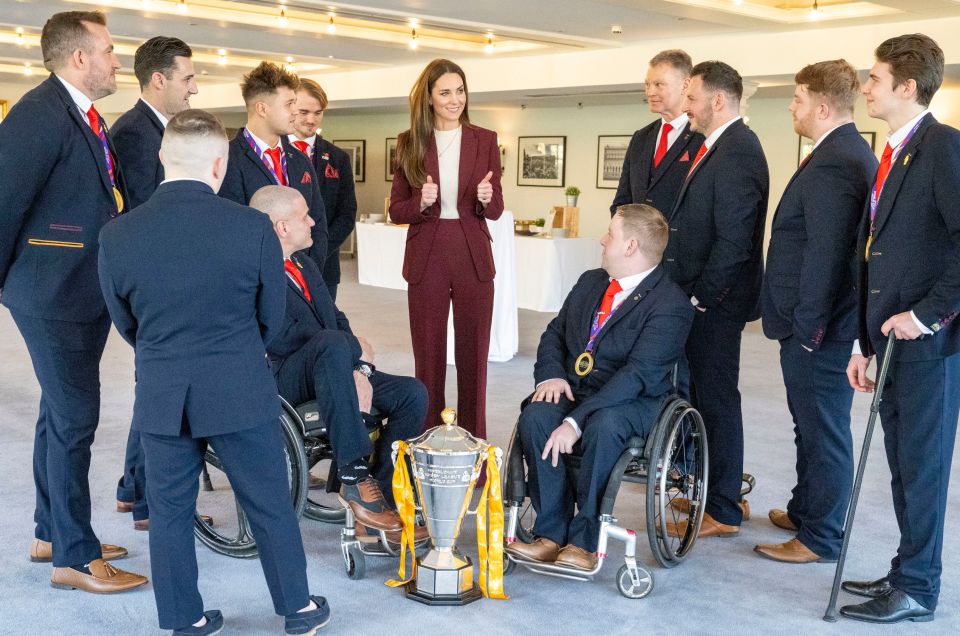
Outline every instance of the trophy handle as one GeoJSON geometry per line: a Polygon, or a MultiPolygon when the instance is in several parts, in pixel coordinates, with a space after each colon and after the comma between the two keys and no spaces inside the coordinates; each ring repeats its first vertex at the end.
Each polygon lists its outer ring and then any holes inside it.
{"type": "MultiPolygon", "coordinates": [[[[494,446],[494,458],[496,462],[498,470],[502,468],[503,462],[503,452],[501,448],[494,446]]],[[[471,510],[468,507],[466,514],[475,516],[480,504],[479,499],[477,502],[477,506],[471,510]]],[[[479,477],[479,465],[482,465],[482,460],[477,467],[478,475],[479,477]]]]}

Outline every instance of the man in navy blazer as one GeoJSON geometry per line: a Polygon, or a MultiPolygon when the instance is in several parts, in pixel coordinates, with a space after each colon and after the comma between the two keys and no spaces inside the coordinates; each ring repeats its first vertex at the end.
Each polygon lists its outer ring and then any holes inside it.
{"type": "Polygon", "coordinates": [[[294,133],[288,136],[289,142],[310,158],[318,179],[318,184],[324,203],[328,227],[328,252],[322,274],[331,297],[335,302],[337,289],[341,277],[339,254],[340,247],[355,228],[357,207],[353,168],[348,154],[324,138],[317,132],[323,120],[328,101],[326,94],[317,82],[309,79],[301,79],[297,93],[296,112],[294,123],[294,133]]]}
{"type": "Polygon", "coordinates": [[[671,374],[681,355],[695,313],[686,295],[671,281],[659,264],[668,239],[668,226],[660,212],[645,204],[628,204],[617,210],[603,239],[603,268],[584,272],[540,339],[534,373],[537,388],[522,410],[517,429],[528,468],[532,502],[537,512],[534,543],[512,542],[506,549],[521,558],[589,570],[596,566],[600,500],[614,465],[631,436],[646,437],[672,387],[671,374]],[[578,440],[584,453],[577,483],[572,485],[561,455],[571,452],[578,440]],[[572,488],[577,493],[575,502],[568,496],[572,488]]]}
{"type": "Polygon", "coordinates": [[[53,15],[43,28],[40,45],[51,76],[22,97],[0,126],[0,293],[26,343],[42,393],[34,445],[33,470],[36,489],[35,536],[30,555],[31,561],[53,562],[53,585],[97,592],[117,592],[146,583],[146,578],[114,569],[102,561],[127,555],[126,549],[100,543],[91,526],[91,506],[88,477],[93,439],[98,425],[100,402],[99,363],[111,325],[96,276],[98,231],[124,208],[125,187],[117,156],[104,123],[92,103],[116,91],[116,72],[120,66],[102,12],[68,12],[53,15]]]}
{"type": "MultiPolygon", "coordinates": [[[[707,137],[695,157],[672,211],[667,217],[670,227],[670,239],[664,255],[664,267],[673,280],[683,289],[697,310],[686,348],[686,364],[682,370],[681,383],[689,381],[691,401],[704,418],[709,451],[709,482],[706,509],[699,536],[735,535],[748,508],[740,502],[743,456],[743,432],[740,396],[738,388],[741,338],[745,323],[757,319],[762,267],[763,235],[769,188],[768,168],[759,140],[739,116],[743,82],[738,72],[723,62],[711,61],[698,64],[693,70],[685,107],[693,129],[707,137]]],[[[686,533],[685,520],[673,532],[686,533]]]]}
{"type": "Polygon", "coordinates": [[[872,391],[875,384],[865,375],[873,355],[885,355],[886,337],[893,331],[897,342],[879,407],[900,541],[887,575],[876,581],[843,583],[847,592],[875,598],[862,604],[842,607],[840,613],[853,619],[885,623],[932,620],[939,599],[946,500],[960,403],[960,325],[957,321],[960,306],[960,131],[938,122],[927,109],[943,78],[945,56],[935,41],[920,33],[886,39],[875,51],[876,61],[863,88],[869,114],[888,123],[890,131],[860,230],[857,254],[860,342],[846,369],[852,387],[859,391],[872,391]]]}
{"type": "MultiPolygon", "coordinates": [[[[168,120],[176,114],[190,107],[189,98],[198,93],[191,59],[192,51],[187,44],[176,38],[157,36],[147,41],[137,49],[134,60],[134,71],[141,87],[141,97],[134,106],[117,120],[113,128],[113,138],[119,160],[124,168],[131,210],[146,201],[164,179],[164,170],[158,156],[164,129],[168,120]]],[[[138,433],[132,427],[128,436],[123,473],[117,486],[117,511],[133,512],[134,528],[144,530],[148,528],[148,510],[144,494],[143,459],[138,433]]]]}
{"type": "Polygon", "coordinates": [[[858,333],[851,257],[856,247],[857,228],[877,169],[876,157],[853,123],[854,107],[860,88],[856,70],[843,59],[807,65],[795,77],[796,87],[790,109],[796,134],[815,140],[814,150],[802,162],[784,191],[773,220],[761,297],[764,335],[779,342],[781,366],[795,432],[797,481],[786,509],[771,509],[768,517],[777,526],[796,534],[786,543],[758,545],[755,550],[767,558],[792,563],[836,560],[840,554],[844,519],[852,486],[853,462],[850,416],[853,393],[845,373],[851,347],[858,333]]]}
{"type": "Polygon", "coordinates": [[[686,91],[689,84],[693,61],[685,51],[675,49],[662,51],[651,59],[644,84],[644,88],[650,111],[659,114],[660,118],[634,133],[626,153],[616,194],[610,209],[611,215],[615,214],[618,207],[630,203],[646,203],[661,211],[671,210],[698,148],[703,144],[703,134],[692,131],[684,107],[686,91]]]}
{"type": "Polygon", "coordinates": [[[286,467],[278,425],[279,403],[264,346],[280,332],[286,296],[280,247],[266,215],[215,196],[226,170],[228,147],[225,131],[213,114],[188,109],[170,119],[160,151],[167,178],[144,205],[101,231],[99,262],[100,282],[111,317],[120,335],[135,348],[137,381],[133,425],[140,433],[145,457],[147,496],[151,515],[150,552],[160,627],[178,633],[211,634],[223,627],[219,611],[205,611],[197,585],[198,574],[193,532],[193,520],[203,457],[208,444],[218,453],[239,503],[248,516],[276,613],[287,617],[287,630],[313,615],[315,626],[330,619],[325,600],[308,594],[305,557],[297,518],[290,501],[286,467]]]}
{"type": "Polygon", "coordinates": [[[268,185],[289,186],[299,191],[306,201],[315,224],[312,232],[313,244],[307,253],[322,271],[327,257],[328,229],[324,202],[319,189],[317,175],[309,159],[290,144],[285,137],[293,131],[297,87],[300,82],[297,76],[270,62],[262,62],[259,66],[245,76],[241,88],[248,115],[247,122],[230,143],[230,160],[220,196],[247,205],[257,190],[268,185]]]}
{"type": "Polygon", "coordinates": [[[396,532],[402,528],[398,514],[392,505],[392,442],[417,436],[423,428],[427,405],[426,389],[417,378],[389,375],[373,367],[373,350],[365,340],[354,335],[346,317],[333,303],[318,269],[312,260],[294,254],[309,247],[313,222],[303,197],[297,191],[277,186],[265,186],[254,195],[250,205],[269,216],[282,247],[284,264],[287,274],[285,319],[277,337],[270,342],[267,349],[280,394],[294,405],[316,398],[321,417],[326,424],[337,467],[342,503],[351,508],[358,522],[373,529],[396,532]],[[365,422],[373,408],[388,418],[388,425],[374,447],[369,438],[365,422]],[[368,456],[375,454],[372,466],[368,466],[368,456]]]}

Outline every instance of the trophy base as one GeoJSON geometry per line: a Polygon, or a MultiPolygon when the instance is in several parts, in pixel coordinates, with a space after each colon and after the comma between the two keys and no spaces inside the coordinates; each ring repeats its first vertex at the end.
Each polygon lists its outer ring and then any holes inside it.
{"type": "Polygon", "coordinates": [[[434,606],[459,606],[471,603],[482,598],[482,594],[479,589],[473,588],[465,592],[450,595],[436,594],[431,594],[417,589],[416,580],[407,583],[404,587],[406,597],[421,603],[434,606]]]}
{"type": "Polygon", "coordinates": [[[453,560],[460,563],[459,567],[437,567],[423,564],[431,561],[429,553],[424,559],[418,560],[418,568],[416,578],[405,585],[404,589],[406,597],[428,605],[445,606],[464,605],[482,598],[482,593],[474,584],[472,563],[468,557],[453,560]]]}

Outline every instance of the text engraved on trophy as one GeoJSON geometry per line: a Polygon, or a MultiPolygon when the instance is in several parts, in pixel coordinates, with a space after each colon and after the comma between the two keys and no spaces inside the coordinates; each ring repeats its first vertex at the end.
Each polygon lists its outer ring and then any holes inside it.
{"type": "Polygon", "coordinates": [[[457,466],[417,465],[415,471],[417,479],[422,483],[437,487],[460,487],[469,484],[472,478],[473,466],[457,466]]]}

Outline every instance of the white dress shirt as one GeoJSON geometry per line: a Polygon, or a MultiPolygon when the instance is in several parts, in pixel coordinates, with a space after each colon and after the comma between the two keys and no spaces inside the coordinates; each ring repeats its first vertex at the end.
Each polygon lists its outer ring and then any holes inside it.
{"type": "Polygon", "coordinates": [[[87,114],[93,103],[85,94],[64,79],[56,75],[54,75],[64,86],[70,95],[72,99],[80,111],[83,119],[89,126],[90,123],[87,114]]]}
{"type": "Polygon", "coordinates": [[[147,101],[141,97],[140,99],[144,104],[148,106],[158,119],[163,127],[166,128],[169,120],[152,105],[147,101]]]}
{"type": "MultiPolygon", "coordinates": [[[[667,152],[677,140],[688,122],[688,115],[684,112],[679,116],[671,121],[662,120],[662,124],[669,124],[673,127],[667,136],[667,152]]],[[[664,130],[663,125],[660,126],[657,137],[654,153],[656,154],[656,149],[659,148],[660,141],[664,130]]]]}
{"type": "Polygon", "coordinates": [[[280,146],[282,151],[282,144],[279,137],[276,145],[272,147],[267,145],[266,143],[255,135],[248,129],[246,129],[250,136],[258,147],[261,154],[273,167],[275,172],[280,172],[280,166],[273,166],[273,160],[271,156],[266,153],[266,151],[280,146]]]}

